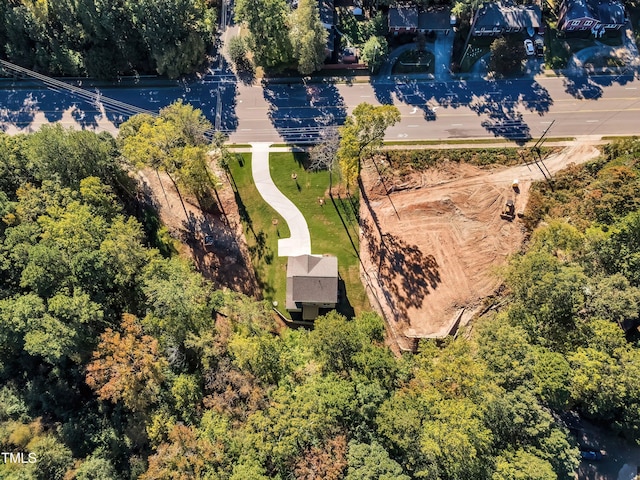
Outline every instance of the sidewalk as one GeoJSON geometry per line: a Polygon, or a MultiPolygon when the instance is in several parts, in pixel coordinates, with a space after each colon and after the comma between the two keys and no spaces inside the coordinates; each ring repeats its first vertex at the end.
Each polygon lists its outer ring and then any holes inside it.
{"type": "Polygon", "coordinates": [[[271,143],[251,143],[252,163],[252,173],[254,182],[260,194],[266,202],[284,218],[290,230],[290,238],[278,239],[278,256],[295,256],[311,254],[311,243],[309,230],[305,218],[293,203],[277,188],[272,179],[269,168],[269,155],[271,143]]]}

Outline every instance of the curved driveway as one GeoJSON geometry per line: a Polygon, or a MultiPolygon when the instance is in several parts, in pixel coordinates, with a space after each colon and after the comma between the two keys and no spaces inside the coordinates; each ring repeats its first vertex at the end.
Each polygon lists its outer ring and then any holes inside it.
{"type": "Polygon", "coordinates": [[[291,237],[278,240],[278,256],[294,256],[311,254],[311,243],[309,230],[305,218],[293,203],[276,187],[270,174],[269,163],[269,149],[270,143],[262,142],[258,143],[251,143],[252,161],[252,173],[255,185],[265,201],[284,218],[288,225],[291,237]]]}

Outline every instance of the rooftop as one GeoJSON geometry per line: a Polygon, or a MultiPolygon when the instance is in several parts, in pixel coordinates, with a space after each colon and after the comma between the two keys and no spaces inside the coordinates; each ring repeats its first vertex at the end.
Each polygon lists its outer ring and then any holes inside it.
{"type": "Polygon", "coordinates": [[[389,29],[400,28],[411,28],[416,29],[418,26],[418,7],[398,6],[389,9],[388,18],[388,25],[389,29]]]}
{"type": "Polygon", "coordinates": [[[496,26],[522,29],[531,28],[540,28],[542,23],[541,20],[541,11],[539,6],[535,5],[520,6],[512,5],[506,5],[499,3],[485,3],[479,12],[473,28],[480,29],[483,27],[486,29],[491,29],[496,26]]]}
{"type": "Polygon", "coordinates": [[[338,281],[338,266],[337,257],[329,256],[302,255],[288,258],[287,271],[287,308],[296,308],[296,303],[311,303],[326,304],[337,303],[338,281]]]}

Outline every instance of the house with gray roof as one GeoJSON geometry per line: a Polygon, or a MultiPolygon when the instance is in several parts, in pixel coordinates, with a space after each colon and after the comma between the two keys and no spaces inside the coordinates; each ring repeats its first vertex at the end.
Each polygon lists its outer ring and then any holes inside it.
{"type": "Polygon", "coordinates": [[[540,34],[544,33],[544,28],[541,10],[538,5],[511,5],[504,3],[485,3],[481,9],[476,13],[471,29],[473,36],[491,36],[498,37],[507,34],[529,31],[540,34]]]}
{"type": "Polygon", "coordinates": [[[559,30],[566,32],[583,31],[591,31],[594,35],[598,36],[607,31],[613,31],[620,30],[626,22],[626,17],[624,7],[620,2],[613,0],[564,0],[560,3],[558,26],[559,30]]]}
{"type": "Polygon", "coordinates": [[[422,33],[441,32],[448,33],[452,27],[450,7],[438,7],[419,12],[418,21],[418,31],[422,33]]]}
{"type": "Polygon", "coordinates": [[[414,33],[418,30],[419,16],[419,12],[417,7],[413,6],[397,6],[389,9],[388,16],[388,28],[389,32],[394,34],[407,33],[414,33]]]}
{"type": "Polygon", "coordinates": [[[319,309],[334,309],[338,301],[338,266],[337,257],[333,256],[302,255],[288,258],[286,282],[286,309],[293,313],[302,313],[302,320],[313,320],[320,314],[319,309]]]}

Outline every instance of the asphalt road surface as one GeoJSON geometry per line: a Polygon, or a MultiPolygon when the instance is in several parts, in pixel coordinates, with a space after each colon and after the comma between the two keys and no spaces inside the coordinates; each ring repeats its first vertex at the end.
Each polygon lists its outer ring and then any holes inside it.
{"type": "MultiPolygon", "coordinates": [[[[231,71],[224,71],[183,82],[141,83],[124,87],[84,87],[105,96],[143,108],[156,111],[178,99],[196,105],[214,124],[218,111],[220,128],[228,134],[233,143],[246,143],[258,141],[283,142],[314,141],[322,129],[329,125],[340,125],[355,106],[362,102],[377,104],[395,104],[401,111],[402,121],[387,131],[387,140],[459,139],[472,138],[504,138],[519,140],[538,137],[551,122],[555,120],[550,136],[640,134],[640,82],[633,75],[616,76],[537,77],[495,81],[455,81],[444,83],[429,81],[398,81],[388,77],[373,83],[335,84],[330,82],[306,84],[278,82],[248,85],[238,81],[231,71]]],[[[0,125],[7,131],[32,130],[47,122],[61,121],[85,128],[104,129],[105,120],[116,126],[129,116],[125,111],[105,110],[99,102],[86,102],[65,91],[36,87],[37,83],[19,81],[0,84],[0,125]]]]}
{"type": "Polygon", "coordinates": [[[524,139],[538,136],[556,119],[550,136],[640,134],[640,102],[639,81],[629,77],[593,77],[563,78],[555,77],[485,82],[481,81],[440,83],[426,82],[409,82],[366,84],[319,84],[290,86],[278,84],[261,87],[240,87],[238,91],[238,129],[231,134],[231,140],[237,143],[245,143],[254,139],[279,141],[311,138],[327,124],[340,124],[358,103],[393,103],[401,110],[402,121],[387,131],[387,140],[494,138],[524,139]],[[264,125],[265,116],[271,120],[271,125],[264,125]]]}

